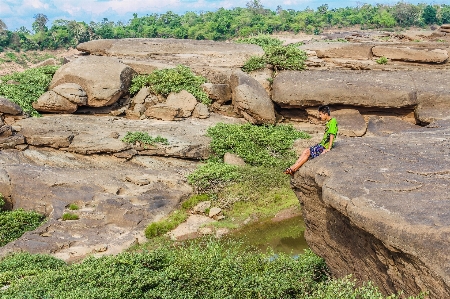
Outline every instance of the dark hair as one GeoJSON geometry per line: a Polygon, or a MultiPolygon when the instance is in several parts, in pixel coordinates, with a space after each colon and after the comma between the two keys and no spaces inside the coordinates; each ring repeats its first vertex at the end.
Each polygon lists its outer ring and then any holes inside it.
{"type": "Polygon", "coordinates": [[[319,112],[330,115],[330,108],[328,106],[324,105],[323,105],[319,107],[318,110],[319,112]]]}

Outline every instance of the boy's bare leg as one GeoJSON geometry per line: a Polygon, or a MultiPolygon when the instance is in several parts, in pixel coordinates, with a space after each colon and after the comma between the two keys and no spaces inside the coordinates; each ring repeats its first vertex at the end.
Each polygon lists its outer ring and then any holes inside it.
{"type": "Polygon", "coordinates": [[[304,150],[298,159],[290,168],[293,172],[295,172],[309,159],[310,153],[310,149],[308,148],[304,150]]]}

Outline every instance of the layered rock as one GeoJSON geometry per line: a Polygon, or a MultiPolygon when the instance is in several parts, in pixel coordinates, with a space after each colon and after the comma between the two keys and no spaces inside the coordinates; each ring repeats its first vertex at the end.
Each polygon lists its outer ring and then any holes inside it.
{"type": "Polygon", "coordinates": [[[450,298],[450,250],[447,242],[450,231],[450,200],[448,196],[450,155],[450,124],[449,120],[431,124],[430,128],[410,129],[402,132],[397,129],[394,133],[360,139],[340,139],[333,151],[306,163],[296,174],[291,184],[300,201],[306,226],[305,238],[312,250],[325,259],[334,276],[341,277],[350,274],[362,281],[371,280],[387,294],[401,290],[407,295],[413,295],[425,290],[430,291],[430,298],[450,298]]]}
{"type": "Polygon", "coordinates": [[[130,86],[132,77],[136,72],[128,66],[120,62],[115,58],[92,56],[84,56],[62,66],[55,74],[50,85],[49,89],[52,90],[58,86],[67,83],[74,83],[80,86],[82,90],[86,92],[87,98],[87,105],[93,107],[98,107],[107,106],[113,104],[123,95],[127,93],[130,86]]]}
{"type": "Polygon", "coordinates": [[[448,60],[448,51],[440,49],[428,50],[416,49],[412,49],[408,47],[398,47],[380,46],[376,46],[372,48],[373,56],[381,57],[383,56],[390,59],[395,60],[399,60],[416,62],[429,63],[442,63],[448,60]]]}

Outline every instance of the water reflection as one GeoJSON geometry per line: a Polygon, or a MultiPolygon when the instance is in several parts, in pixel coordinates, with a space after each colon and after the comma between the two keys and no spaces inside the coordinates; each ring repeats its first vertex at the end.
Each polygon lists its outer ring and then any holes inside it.
{"type": "Polygon", "coordinates": [[[241,241],[245,245],[249,245],[257,248],[263,252],[266,252],[270,248],[276,253],[285,253],[293,255],[302,254],[304,250],[308,248],[304,235],[305,226],[301,216],[297,216],[292,218],[277,222],[270,220],[247,226],[229,236],[228,238],[241,241]]]}

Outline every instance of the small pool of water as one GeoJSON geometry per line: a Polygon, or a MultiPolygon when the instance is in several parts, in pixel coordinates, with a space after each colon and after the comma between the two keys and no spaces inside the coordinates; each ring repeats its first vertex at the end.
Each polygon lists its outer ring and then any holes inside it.
{"type": "Polygon", "coordinates": [[[305,249],[309,248],[304,237],[305,225],[301,216],[297,216],[282,221],[276,222],[269,220],[246,226],[236,232],[229,235],[228,238],[242,242],[245,245],[249,245],[257,248],[263,252],[267,252],[270,247],[275,253],[284,253],[292,255],[302,254],[305,249]]]}

